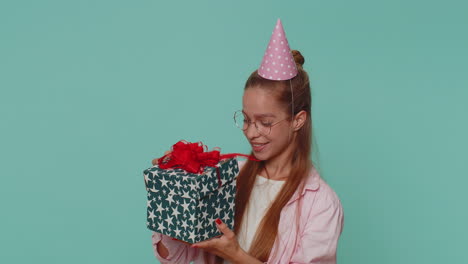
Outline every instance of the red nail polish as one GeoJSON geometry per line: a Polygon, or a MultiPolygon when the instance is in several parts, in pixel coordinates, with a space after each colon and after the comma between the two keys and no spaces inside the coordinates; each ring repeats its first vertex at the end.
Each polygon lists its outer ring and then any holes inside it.
{"type": "Polygon", "coordinates": [[[197,248],[199,247],[195,245],[191,245],[192,248],[197,248]]]}
{"type": "Polygon", "coordinates": [[[218,225],[219,225],[223,222],[218,218],[215,220],[218,225]]]}

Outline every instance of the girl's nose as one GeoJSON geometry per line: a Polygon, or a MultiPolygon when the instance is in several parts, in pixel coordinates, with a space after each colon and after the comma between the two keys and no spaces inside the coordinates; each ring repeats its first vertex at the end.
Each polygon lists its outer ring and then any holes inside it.
{"type": "Polygon", "coordinates": [[[255,125],[255,123],[251,123],[244,132],[244,133],[249,141],[250,140],[259,136],[260,136],[259,132],[255,125]]]}

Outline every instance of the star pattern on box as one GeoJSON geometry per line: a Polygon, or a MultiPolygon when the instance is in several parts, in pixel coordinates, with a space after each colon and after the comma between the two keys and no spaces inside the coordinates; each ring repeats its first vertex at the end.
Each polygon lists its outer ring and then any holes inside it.
{"type": "Polygon", "coordinates": [[[234,219],[236,184],[236,178],[239,170],[237,160],[233,158],[221,162],[217,165],[218,169],[214,167],[206,167],[202,174],[192,174],[180,169],[161,169],[156,165],[144,171],[146,187],[148,193],[147,204],[147,228],[156,232],[191,243],[202,241],[221,234],[216,227],[215,219],[220,218],[230,229],[234,229],[234,219]],[[219,186],[218,171],[221,179],[221,186],[219,186]]]}

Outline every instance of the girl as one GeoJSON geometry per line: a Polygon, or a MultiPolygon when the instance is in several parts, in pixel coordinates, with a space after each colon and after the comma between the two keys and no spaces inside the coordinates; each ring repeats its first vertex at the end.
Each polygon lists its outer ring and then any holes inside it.
{"type": "MultiPolygon", "coordinates": [[[[248,160],[239,162],[240,171],[237,180],[234,230],[230,230],[220,219],[216,219],[216,225],[223,235],[218,238],[214,238],[190,245],[155,232],[152,235],[153,246],[156,257],[162,263],[232,263],[319,263],[323,264],[336,263],[336,248],[343,228],[344,216],[341,203],[335,192],[320,176],[311,161],[312,128],[311,111],[311,95],[308,75],[303,69],[304,58],[299,51],[287,49],[292,62],[296,64],[289,79],[268,75],[274,68],[269,51],[275,42],[272,37],[261,67],[250,75],[245,85],[243,99],[243,110],[235,113],[235,122],[244,133],[252,148],[252,154],[262,162],[248,160]]],[[[286,41],[279,19],[273,35],[279,30],[286,41]]]]}

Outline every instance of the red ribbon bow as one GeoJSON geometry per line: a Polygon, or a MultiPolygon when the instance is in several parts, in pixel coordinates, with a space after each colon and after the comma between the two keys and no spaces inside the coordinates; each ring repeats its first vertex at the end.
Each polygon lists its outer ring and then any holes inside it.
{"type": "Polygon", "coordinates": [[[256,161],[261,161],[249,155],[236,153],[220,155],[220,150],[215,150],[208,152],[204,152],[204,146],[201,142],[195,143],[191,143],[182,140],[173,145],[172,152],[158,159],[158,164],[161,169],[176,168],[180,168],[191,173],[202,173],[205,166],[215,167],[221,159],[232,158],[238,156],[243,156],[256,161]]]}

